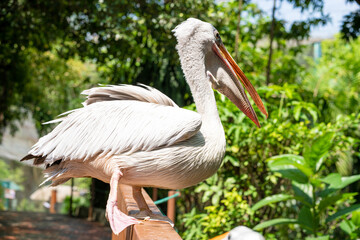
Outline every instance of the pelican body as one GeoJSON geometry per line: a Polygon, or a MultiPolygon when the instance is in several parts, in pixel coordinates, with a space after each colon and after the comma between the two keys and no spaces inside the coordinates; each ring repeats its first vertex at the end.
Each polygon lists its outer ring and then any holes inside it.
{"type": "Polygon", "coordinates": [[[153,88],[143,85],[134,86],[128,85],[98,87],[83,91],[88,99],[83,103],[84,107],[65,113],[61,118],[51,121],[51,123],[60,122],[53,131],[39,140],[22,160],[34,159],[34,164],[44,164],[46,181],[51,180],[53,185],[58,185],[74,177],[93,177],[109,183],[111,187],[107,207],[107,216],[113,231],[116,235],[129,225],[139,223],[136,219],[120,212],[116,205],[118,183],[133,185],[133,195],[139,206],[140,212],[137,218],[154,217],[143,199],[140,189],[145,186],[169,189],[182,189],[196,184],[215,174],[224,157],[226,144],[224,131],[218,113],[212,87],[225,95],[259,127],[259,121],[238,79],[239,78],[260,110],[267,115],[261,100],[256,91],[226,50],[216,29],[210,24],[190,17],[173,30],[178,43],[176,47],[180,58],[181,65],[195,101],[197,112],[179,108],[170,98],[153,88]]]}

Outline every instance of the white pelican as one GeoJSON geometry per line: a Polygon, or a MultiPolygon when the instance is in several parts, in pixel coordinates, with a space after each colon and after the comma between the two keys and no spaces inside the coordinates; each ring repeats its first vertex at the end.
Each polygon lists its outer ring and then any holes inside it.
{"type": "Polygon", "coordinates": [[[170,189],[182,189],[196,184],[214,174],[220,166],[225,153],[225,134],[218,113],[212,87],[225,95],[259,127],[259,121],[237,77],[239,78],[261,111],[267,115],[261,100],[256,91],[224,47],[218,31],[210,24],[190,17],[173,30],[177,40],[177,48],[185,78],[191,89],[196,106],[197,112],[181,109],[169,98],[154,88],[142,85],[138,86],[123,85],[92,88],[83,92],[88,99],[83,103],[84,107],[65,113],[63,117],[51,122],[61,122],[54,130],[39,140],[22,160],[34,159],[33,164],[45,164],[45,177],[55,186],[75,177],[94,177],[110,184],[110,191],[106,211],[113,232],[117,234],[130,225],[137,223],[136,219],[126,215],[117,208],[117,187],[119,182],[133,186],[133,195],[141,211],[136,217],[143,218],[147,216],[154,217],[144,200],[140,190],[143,186],[170,189]]]}

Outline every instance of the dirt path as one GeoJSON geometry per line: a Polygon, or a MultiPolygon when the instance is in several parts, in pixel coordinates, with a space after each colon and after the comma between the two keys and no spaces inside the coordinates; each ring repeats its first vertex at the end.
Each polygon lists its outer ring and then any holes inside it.
{"type": "Polygon", "coordinates": [[[0,211],[0,239],[9,240],[33,240],[31,239],[42,240],[48,239],[57,240],[104,240],[111,240],[111,231],[110,227],[101,225],[101,224],[94,222],[89,222],[84,219],[71,218],[65,215],[44,213],[0,211]]]}

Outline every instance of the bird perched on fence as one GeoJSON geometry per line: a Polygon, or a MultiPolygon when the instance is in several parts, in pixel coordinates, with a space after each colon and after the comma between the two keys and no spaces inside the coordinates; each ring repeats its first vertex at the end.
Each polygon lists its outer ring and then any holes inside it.
{"type": "Polygon", "coordinates": [[[54,130],[39,140],[22,160],[34,159],[33,164],[45,164],[45,180],[51,180],[53,185],[61,184],[74,177],[94,177],[110,184],[110,192],[106,208],[107,216],[113,231],[116,235],[128,226],[138,222],[136,218],[162,218],[151,213],[141,193],[142,186],[170,189],[180,189],[194,185],[214,174],[220,166],[225,153],[225,134],[218,113],[212,87],[226,96],[260,128],[259,121],[238,78],[239,78],[262,113],[267,114],[259,95],[225,48],[218,32],[211,24],[190,17],[174,29],[174,34],[177,39],[177,48],[182,68],[196,104],[197,112],[179,108],[170,98],[153,88],[144,85],[136,86],[127,85],[98,87],[87,90],[82,93],[87,95],[87,100],[83,103],[84,107],[67,112],[60,118],[50,122],[59,123],[54,130]],[[116,207],[118,182],[133,186],[133,196],[141,210],[135,217],[127,216],[116,207]]]}

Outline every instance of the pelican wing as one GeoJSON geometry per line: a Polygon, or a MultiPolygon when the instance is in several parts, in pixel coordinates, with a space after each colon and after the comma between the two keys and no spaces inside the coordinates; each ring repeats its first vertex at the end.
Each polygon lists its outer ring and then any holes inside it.
{"type": "Polygon", "coordinates": [[[91,103],[84,107],[71,112],[66,116],[58,120],[60,123],[53,131],[39,140],[33,147],[28,154],[23,160],[35,158],[34,164],[40,164],[44,162],[50,165],[56,161],[62,161],[76,159],[81,159],[85,160],[95,156],[101,155],[108,156],[139,151],[150,151],[155,149],[172,145],[190,138],[198,132],[201,126],[201,117],[198,113],[176,107],[167,106],[160,104],[130,100],[114,100],[112,101],[103,101],[91,103]]]}
{"type": "Polygon", "coordinates": [[[98,87],[86,90],[82,92],[83,95],[87,95],[87,100],[82,104],[85,106],[92,104],[96,102],[104,101],[119,100],[134,100],[139,101],[159,104],[169,106],[178,107],[170,98],[156,89],[149,86],[142,84],[137,85],[139,86],[127,85],[119,85],[117,86],[113,85],[102,87],[98,87]]]}

